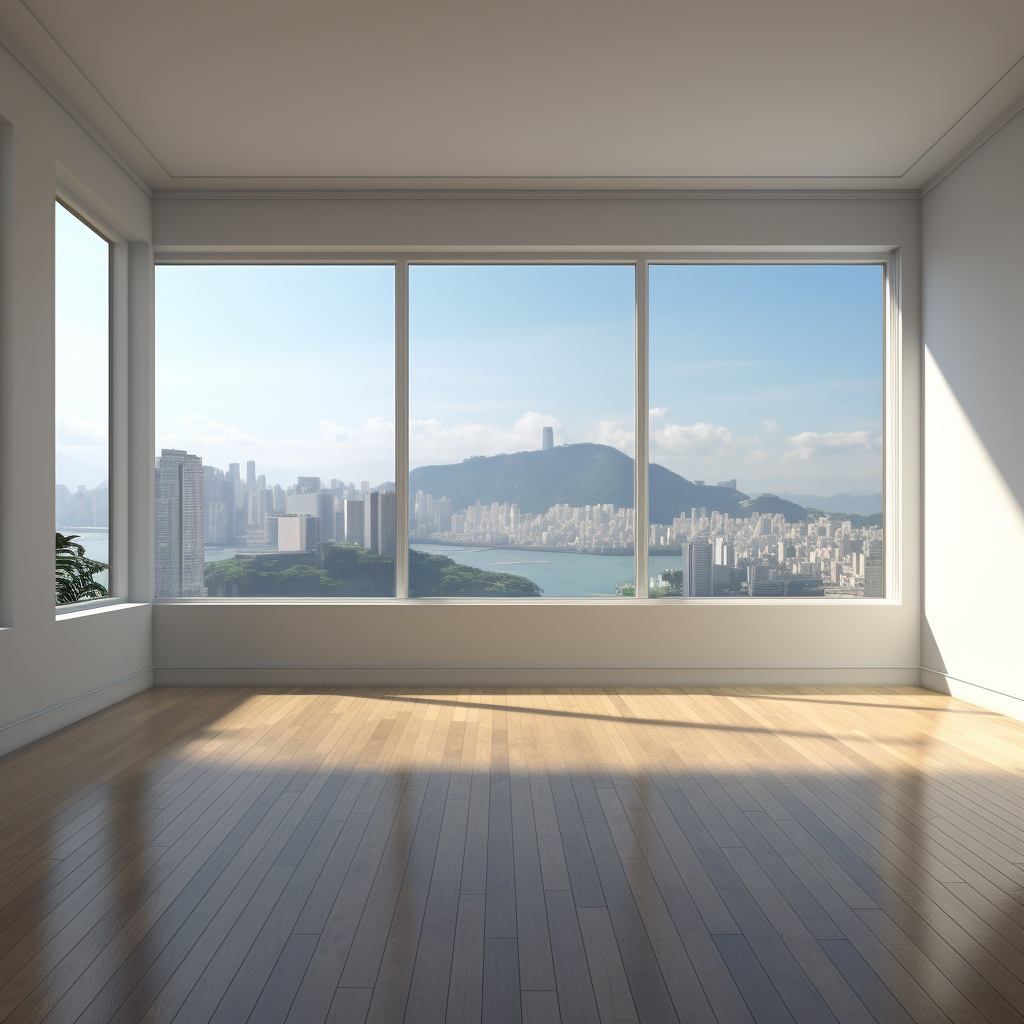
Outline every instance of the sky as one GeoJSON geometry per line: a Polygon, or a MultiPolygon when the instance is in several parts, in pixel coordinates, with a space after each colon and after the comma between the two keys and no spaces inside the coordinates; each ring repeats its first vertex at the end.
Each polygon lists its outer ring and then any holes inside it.
{"type": "MultiPolygon", "coordinates": [[[[881,491],[882,270],[878,267],[652,266],[650,276],[651,458],[691,479],[737,479],[740,490],[863,494],[881,491]]],[[[270,484],[289,485],[301,474],[375,484],[394,479],[394,271],[391,267],[167,266],[157,267],[157,447],[181,447],[219,468],[253,459],[270,484]]],[[[634,270],[627,266],[413,266],[410,270],[410,466],[539,448],[543,426],[553,426],[556,444],[595,440],[633,455],[634,270]]]]}
{"type": "Polygon", "coordinates": [[[56,481],[74,489],[81,484],[93,488],[108,478],[109,302],[109,243],[60,205],[55,203],[55,377],[56,481]]]}

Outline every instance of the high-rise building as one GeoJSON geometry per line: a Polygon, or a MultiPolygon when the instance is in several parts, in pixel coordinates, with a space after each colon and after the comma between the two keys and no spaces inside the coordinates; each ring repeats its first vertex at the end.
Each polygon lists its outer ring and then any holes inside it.
{"type": "Polygon", "coordinates": [[[544,426],[542,433],[542,450],[549,450],[554,447],[553,436],[553,427],[549,426],[544,426]]]}
{"type": "Polygon", "coordinates": [[[369,492],[370,488],[370,484],[368,480],[362,480],[361,483],[361,491],[365,493],[365,492],[369,492]]]}
{"type": "Polygon", "coordinates": [[[297,480],[296,494],[316,494],[321,488],[321,481],[319,477],[310,477],[300,476],[297,480]]]}
{"type": "Polygon", "coordinates": [[[781,593],[781,585],[771,580],[771,566],[764,564],[751,564],[748,568],[747,576],[748,580],[748,593],[750,597],[769,596],[775,596],[781,593]]]}
{"type": "Polygon", "coordinates": [[[335,540],[335,507],[336,499],[333,493],[326,491],[321,492],[305,492],[286,496],[286,511],[290,514],[305,514],[317,517],[320,521],[320,532],[319,541],[335,540]]]}
{"type": "Polygon", "coordinates": [[[227,544],[228,523],[228,512],[226,502],[207,502],[205,506],[204,543],[209,543],[215,545],[222,545],[227,544]]]}
{"type": "Polygon", "coordinates": [[[735,548],[734,544],[724,537],[714,537],[714,564],[721,566],[735,566],[735,548]]]}
{"type": "Polygon", "coordinates": [[[247,463],[247,473],[246,488],[250,493],[256,490],[256,462],[250,459],[247,463]]]}
{"type": "Polygon", "coordinates": [[[864,584],[863,597],[868,598],[881,598],[885,596],[884,579],[884,560],[882,542],[873,540],[870,544],[870,551],[864,555],[864,584]]]}
{"type": "Polygon", "coordinates": [[[357,499],[344,499],[341,503],[344,514],[344,531],[337,539],[343,539],[348,542],[363,545],[364,531],[364,501],[357,499]]]}
{"type": "Polygon", "coordinates": [[[364,516],[363,538],[362,545],[375,552],[379,550],[379,491],[366,491],[363,496],[364,516]]]}
{"type": "Polygon", "coordinates": [[[397,492],[388,491],[379,492],[378,511],[378,542],[377,553],[383,556],[395,557],[397,546],[397,492]]]}
{"type": "Polygon", "coordinates": [[[265,528],[267,508],[267,490],[263,488],[258,488],[248,493],[246,497],[247,505],[247,530],[261,530],[265,528]]]}
{"type": "Polygon", "coordinates": [[[203,582],[204,564],[204,476],[201,458],[180,450],[163,449],[157,462],[155,481],[156,511],[156,595],[164,597],[190,597],[207,596],[203,582]]]}
{"type": "Polygon", "coordinates": [[[683,581],[683,595],[689,597],[709,597],[713,595],[713,547],[707,540],[682,543],[683,581]]]}
{"type": "Polygon", "coordinates": [[[319,517],[305,514],[286,514],[277,516],[277,550],[292,552],[315,550],[319,539],[319,526],[320,522],[319,517]]]}

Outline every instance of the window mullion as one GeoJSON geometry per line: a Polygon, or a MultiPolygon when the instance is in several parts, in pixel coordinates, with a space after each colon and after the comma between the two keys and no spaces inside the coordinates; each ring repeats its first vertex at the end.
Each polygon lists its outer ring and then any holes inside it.
{"type": "Polygon", "coordinates": [[[407,260],[398,260],[395,269],[395,408],[396,526],[396,598],[409,597],[409,538],[408,523],[409,499],[409,265],[407,260]]]}
{"type": "Polygon", "coordinates": [[[635,474],[634,478],[635,524],[634,537],[636,580],[635,597],[639,599],[648,597],[648,531],[649,424],[648,405],[648,289],[649,265],[647,259],[638,259],[636,266],[636,273],[635,410],[635,474]]]}

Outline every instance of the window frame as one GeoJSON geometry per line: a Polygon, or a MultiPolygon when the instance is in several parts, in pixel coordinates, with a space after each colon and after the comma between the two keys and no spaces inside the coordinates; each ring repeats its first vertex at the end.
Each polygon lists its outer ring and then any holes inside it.
{"type": "Polygon", "coordinates": [[[717,249],[642,249],[624,248],[538,250],[516,249],[429,251],[291,250],[166,251],[156,255],[155,265],[389,265],[395,268],[395,461],[397,500],[396,591],[395,597],[333,598],[153,598],[159,604],[295,605],[299,604],[466,605],[494,607],[515,604],[635,607],[712,606],[855,607],[903,604],[902,454],[902,289],[900,248],[875,246],[770,248],[728,246],[717,249]],[[648,536],[649,416],[649,271],[651,266],[708,265],[876,265],[882,268],[883,335],[882,456],[885,597],[851,599],[762,597],[755,601],[743,596],[659,600],[649,599],[648,544],[635,544],[636,595],[632,597],[543,598],[408,597],[409,398],[409,267],[420,265],[632,265],[635,269],[635,435],[634,468],[635,536],[648,536]]]}
{"type": "MultiPolygon", "coordinates": [[[[108,597],[55,606],[55,617],[61,617],[127,603],[129,570],[128,513],[128,394],[127,387],[129,350],[128,327],[128,242],[63,183],[55,189],[54,202],[104,240],[108,247],[107,347],[108,359],[108,379],[107,414],[108,554],[109,574],[108,597]]],[[[56,287],[54,293],[54,316],[56,316],[56,287]]]]}

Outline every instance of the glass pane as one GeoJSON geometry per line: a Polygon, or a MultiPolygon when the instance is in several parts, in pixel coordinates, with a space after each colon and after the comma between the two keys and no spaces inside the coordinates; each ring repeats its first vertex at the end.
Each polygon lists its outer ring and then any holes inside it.
{"type": "Polygon", "coordinates": [[[59,203],[55,207],[55,531],[85,549],[82,554],[73,546],[58,553],[57,604],[107,597],[109,571],[96,566],[108,564],[109,488],[109,243],[59,203]]]}
{"type": "Polygon", "coordinates": [[[410,596],[535,597],[609,597],[632,594],[635,584],[633,485],[634,422],[635,272],[631,266],[417,266],[410,268],[410,596]]]}
{"type": "Polygon", "coordinates": [[[654,266],[650,272],[650,596],[841,598],[883,597],[883,269],[879,266],[654,266]]]}
{"type": "Polygon", "coordinates": [[[396,503],[394,477],[394,267],[386,266],[165,266],[157,268],[156,595],[164,597],[383,597],[395,595],[396,503]]]}

